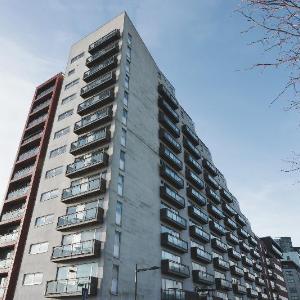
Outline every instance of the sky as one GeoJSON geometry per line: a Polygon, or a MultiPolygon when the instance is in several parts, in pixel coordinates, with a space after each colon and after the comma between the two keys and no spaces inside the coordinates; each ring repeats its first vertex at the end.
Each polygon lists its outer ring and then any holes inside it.
{"type": "Polygon", "coordinates": [[[64,71],[69,50],[71,45],[107,21],[126,10],[158,65],[175,87],[177,98],[195,122],[196,129],[199,136],[211,150],[214,162],[225,176],[230,190],[238,199],[243,212],[251,222],[254,232],[260,236],[291,236],[295,245],[300,246],[300,234],[297,228],[297,222],[300,210],[299,194],[300,190],[300,174],[281,172],[288,167],[285,161],[294,152],[300,152],[300,138],[299,115],[295,112],[286,112],[284,100],[270,104],[284,84],[286,70],[250,70],[252,65],[270,59],[259,46],[248,46],[250,42],[260,34],[253,33],[248,35],[241,34],[248,24],[234,11],[238,7],[239,0],[163,0],[130,0],[126,1],[114,0],[55,0],[47,1],[33,0],[29,1],[1,0],[0,21],[0,102],[2,106],[0,110],[0,134],[1,140],[0,155],[2,159],[0,171],[0,195],[3,200],[18,145],[32,98],[36,86],[60,71],[64,71]]]}

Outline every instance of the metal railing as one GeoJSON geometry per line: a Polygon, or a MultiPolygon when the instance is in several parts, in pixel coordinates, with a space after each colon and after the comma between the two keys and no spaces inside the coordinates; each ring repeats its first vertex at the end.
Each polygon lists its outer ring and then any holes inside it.
{"type": "Polygon", "coordinates": [[[29,185],[26,186],[16,190],[14,190],[9,193],[8,192],[7,198],[8,200],[12,199],[26,195],[29,190],[29,185]]]}
{"type": "Polygon", "coordinates": [[[15,173],[14,174],[13,178],[11,179],[15,180],[23,177],[31,173],[33,169],[34,165],[31,165],[31,166],[24,168],[20,170],[15,173]]]}
{"type": "Polygon", "coordinates": [[[19,155],[18,160],[19,161],[24,160],[37,154],[39,150],[39,147],[35,147],[37,148],[34,148],[30,150],[19,155]]]}

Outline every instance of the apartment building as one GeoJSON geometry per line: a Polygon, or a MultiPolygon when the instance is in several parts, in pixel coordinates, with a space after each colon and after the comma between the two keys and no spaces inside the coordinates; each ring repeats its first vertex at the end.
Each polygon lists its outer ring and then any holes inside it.
{"type": "MultiPolygon", "coordinates": [[[[22,258],[19,270],[13,274],[17,285],[8,285],[1,298],[18,300],[77,298],[87,293],[89,299],[133,299],[136,290],[138,299],[186,300],[199,299],[198,294],[205,294],[204,299],[272,299],[266,292],[263,263],[260,253],[260,242],[251,229],[250,223],[240,210],[238,201],[228,189],[223,175],[213,162],[210,151],[197,134],[193,122],[182,106],[184,99],[180,102],[176,98],[175,89],[158,67],[126,13],[123,13],[73,45],[70,51],[61,92],[53,121],[44,161],[40,168],[40,180],[36,187],[35,201],[28,222],[27,237],[23,239],[22,258]],[[136,267],[138,283],[135,290],[135,276],[136,267]]],[[[15,250],[20,246],[16,243],[12,243],[15,250]]],[[[10,224],[11,231],[15,224],[10,224]]]]}

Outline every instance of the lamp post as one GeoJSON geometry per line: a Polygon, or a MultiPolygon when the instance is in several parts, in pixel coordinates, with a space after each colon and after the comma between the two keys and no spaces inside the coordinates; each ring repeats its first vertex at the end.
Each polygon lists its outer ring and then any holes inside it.
{"type": "Polygon", "coordinates": [[[138,282],[138,274],[139,272],[143,272],[155,270],[159,269],[161,268],[157,266],[153,266],[148,268],[140,268],[139,270],[137,263],[135,266],[135,298],[133,299],[137,300],[137,296],[138,282]]]}

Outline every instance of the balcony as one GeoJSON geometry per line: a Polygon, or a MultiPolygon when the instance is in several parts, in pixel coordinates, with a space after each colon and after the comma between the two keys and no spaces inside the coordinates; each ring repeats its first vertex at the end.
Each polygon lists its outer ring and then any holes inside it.
{"type": "Polygon", "coordinates": [[[92,130],[94,128],[104,124],[111,121],[113,116],[112,106],[110,106],[95,112],[82,118],[82,119],[74,124],[74,133],[79,134],[92,130]]]}
{"type": "Polygon", "coordinates": [[[257,241],[253,236],[249,235],[248,239],[250,244],[253,246],[257,247],[258,246],[258,242],[257,241]]]}
{"type": "Polygon", "coordinates": [[[2,223],[6,224],[10,222],[18,220],[18,222],[23,215],[25,210],[24,211],[24,207],[20,207],[22,208],[10,210],[2,214],[1,221],[0,225],[2,223]]]}
{"type": "Polygon", "coordinates": [[[185,152],[184,155],[184,159],[186,164],[194,171],[198,174],[202,173],[202,167],[200,163],[198,163],[198,161],[193,158],[192,155],[191,155],[187,152],[185,152]]]}
{"type": "Polygon", "coordinates": [[[255,282],[255,278],[256,278],[255,274],[250,272],[251,271],[246,271],[248,272],[245,272],[244,276],[245,280],[253,282],[255,282]]]}
{"type": "Polygon", "coordinates": [[[16,232],[8,233],[0,235],[0,247],[9,247],[13,245],[14,245],[18,238],[19,234],[19,232],[18,231],[14,231],[16,232]]]}
{"type": "Polygon", "coordinates": [[[30,113],[30,115],[32,115],[38,112],[41,113],[43,110],[43,112],[47,111],[51,102],[50,98],[49,100],[47,100],[44,102],[34,107],[30,113]]]}
{"type": "Polygon", "coordinates": [[[74,155],[75,155],[88,151],[105,143],[109,142],[111,136],[110,131],[108,128],[102,128],[92,131],[92,132],[78,138],[78,140],[72,143],[71,142],[70,153],[74,155]]]}
{"type": "Polygon", "coordinates": [[[261,300],[268,300],[269,298],[267,294],[262,292],[259,292],[258,295],[258,299],[261,300]]]}
{"type": "Polygon", "coordinates": [[[230,248],[229,247],[228,252],[229,257],[230,257],[235,260],[238,261],[242,259],[242,257],[241,253],[237,251],[233,248],[230,248]]]}
{"type": "Polygon", "coordinates": [[[119,49],[119,43],[117,42],[113,43],[112,43],[103,49],[97,52],[93,55],[87,58],[86,61],[86,65],[87,67],[91,67],[107,58],[108,57],[117,53],[118,53],[119,49]]]}
{"type": "Polygon", "coordinates": [[[84,196],[90,196],[104,193],[106,190],[106,180],[102,178],[96,178],[98,179],[91,180],[87,182],[73,186],[69,188],[64,189],[62,193],[62,202],[66,202],[80,198],[84,196]]]}
{"type": "Polygon", "coordinates": [[[247,231],[241,228],[238,228],[237,231],[238,235],[243,238],[247,239],[249,235],[247,231]]]}
{"type": "Polygon", "coordinates": [[[189,152],[189,153],[195,157],[195,159],[199,159],[201,158],[201,154],[200,150],[197,149],[187,138],[183,137],[183,145],[189,152]]]}
{"type": "Polygon", "coordinates": [[[228,232],[227,231],[226,236],[227,241],[232,243],[233,244],[238,245],[239,243],[239,238],[237,236],[230,232],[228,232]]]}
{"type": "Polygon", "coordinates": [[[82,278],[56,280],[46,282],[46,288],[45,297],[50,298],[57,298],[68,297],[81,296],[82,294],[82,290],[85,286],[88,290],[88,294],[89,296],[93,296],[97,294],[97,280],[99,280],[95,277],[81,277],[82,278]]]}
{"type": "Polygon", "coordinates": [[[196,225],[190,225],[189,228],[190,235],[195,238],[204,243],[208,243],[210,240],[210,234],[205,231],[200,227],[196,225]]]}
{"type": "Polygon", "coordinates": [[[216,190],[220,189],[219,188],[219,184],[218,183],[213,176],[212,176],[206,172],[204,173],[204,177],[206,181],[210,186],[216,190]]]}
{"type": "Polygon", "coordinates": [[[85,210],[84,210],[71,214],[67,214],[58,218],[57,226],[57,230],[64,230],[81,226],[88,225],[99,224],[103,223],[104,212],[103,208],[97,207],[89,209],[85,210]]]}
{"type": "Polygon", "coordinates": [[[166,180],[175,186],[176,188],[181,189],[184,187],[184,182],[182,178],[174,171],[166,165],[164,164],[163,163],[160,167],[160,176],[161,176],[166,180]]]}
{"type": "Polygon", "coordinates": [[[107,72],[112,70],[112,69],[116,68],[118,64],[118,60],[116,56],[113,56],[94,67],[83,73],[83,79],[85,82],[89,82],[93,80],[107,72]]]}
{"type": "Polygon", "coordinates": [[[208,196],[214,203],[218,205],[219,204],[221,204],[221,198],[218,193],[217,193],[210,188],[208,186],[206,189],[206,192],[208,196]]]}
{"type": "Polygon", "coordinates": [[[254,266],[253,265],[253,261],[249,258],[247,256],[243,255],[242,257],[242,261],[243,265],[250,267],[254,266]]]}
{"type": "Polygon", "coordinates": [[[212,299],[215,300],[229,300],[227,293],[222,292],[218,291],[214,291],[212,292],[213,296],[212,299]]]}
{"type": "Polygon", "coordinates": [[[209,285],[213,285],[214,283],[214,277],[213,275],[203,271],[199,270],[193,270],[192,272],[193,280],[195,283],[209,285]]]}
{"type": "Polygon", "coordinates": [[[185,207],[185,199],[181,196],[174,190],[167,185],[165,183],[164,185],[160,187],[160,197],[167,201],[171,204],[177,207],[177,208],[181,208],[181,209],[185,207]]]}
{"type": "Polygon", "coordinates": [[[223,219],[225,217],[222,211],[218,208],[210,203],[209,203],[207,207],[210,214],[212,215],[218,219],[223,219]]]}
{"type": "Polygon", "coordinates": [[[209,221],[209,217],[206,212],[201,209],[191,205],[188,208],[188,213],[190,217],[199,222],[203,224],[207,224],[209,221]]]}
{"type": "Polygon", "coordinates": [[[70,178],[77,177],[94,170],[103,168],[107,166],[108,164],[109,156],[107,153],[99,151],[95,151],[90,157],[86,158],[82,157],[76,158],[74,163],[68,165],[66,169],[66,176],[70,178]]]}
{"type": "Polygon", "coordinates": [[[34,165],[31,165],[31,166],[20,169],[14,173],[13,177],[11,181],[15,182],[19,180],[24,179],[30,176],[31,175],[34,168],[34,165]]]}
{"type": "Polygon", "coordinates": [[[158,100],[158,105],[162,110],[165,114],[167,114],[170,119],[172,119],[173,122],[178,123],[179,121],[179,116],[175,110],[169,105],[167,101],[166,101],[161,97],[159,97],[158,100]]]}
{"type": "Polygon", "coordinates": [[[204,250],[197,247],[191,247],[191,257],[196,260],[200,261],[204,263],[211,263],[212,259],[212,255],[208,252],[204,250]]]}
{"type": "Polygon", "coordinates": [[[260,256],[259,252],[254,249],[251,249],[250,252],[252,256],[253,257],[257,259],[261,258],[260,257],[260,256]]]}
{"type": "Polygon", "coordinates": [[[224,235],[226,234],[226,229],[220,224],[215,221],[211,220],[209,223],[210,227],[210,229],[214,231],[216,233],[223,236],[224,235]]]}
{"type": "Polygon", "coordinates": [[[11,200],[16,200],[21,198],[25,198],[27,195],[29,191],[30,187],[29,184],[18,189],[10,191],[7,196],[6,200],[10,201],[11,200]]]}
{"type": "Polygon", "coordinates": [[[71,260],[83,258],[91,258],[98,257],[100,254],[101,249],[101,245],[100,241],[93,239],[94,240],[85,241],[77,243],[70,244],[58,246],[53,248],[51,260],[54,262],[58,262],[71,260]]]}
{"type": "Polygon", "coordinates": [[[120,30],[118,29],[114,29],[106,35],[102,37],[95,42],[90,45],[89,46],[89,50],[88,48],[89,53],[93,54],[102,48],[106,46],[112,42],[115,41],[120,38],[120,30]]]}
{"type": "Polygon", "coordinates": [[[35,119],[28,123],[28,124],[26,128],[26,130],[34,128],[36,126],[41,124],[47,120],[48,114],[45,114],[35,119]]]}
{"type": "Polygon", "coordinates": [[[166,147],[164,145],[160,144],[160,148],[159,150],[160,156],[166,160],[172,167],[178,171],[182,170],[183,166],[183,164],[181,160],[171,151],[166,147]]]}
{"type": "Polygon", "coordinates": [[[225,279],[220,278],[216,278],[215,281],[217,289],[221,290],[228,291],[232,290],[232,283],[229,281],[225,279]]]}
{"type": "Polygon", "coordinates": [[[262,267],[259,263],[255,263],[253,266],[254,269],[259,272],[262,272],[263,268],[262,267]]]}
{"type": "Polygon", "coordinates": [[[242,241],[240,241],[240,249],[247,253],[249,253],[251,248],[250,247],[249,245],[242,241]]]}
{"type": "Polygon", "coordinates": [[[217,169],[213,164],[213,163],[206,159],[203,159],[203,165],[207,171],[208,171],[214,176],[216,176],[218,173],[217,169]]]}
{"type": "Polygon", "coordinates": [[[246,286],[239,283],[234,283],[233,285],[233,289],[234,293],[240,294],[241,295],[245,295],[247,294],[247,290],[246,286]]]}
{"type": "Polygon", "coordinates": [[[265,281],[260,277],[256,277],[255,279],[255,283],[258,285],[263,286],[265,285],[265,281]]]}
{"type": "Polygon", "coordinates": [[[193,144],[195,146],[199,145],[200,141],[199,137],[197,135],[190,127],[185,124],[182,125],[182,130],[184,134],[193,144]]]}
{"type": "Polygon", "coordinates": [[[221,240],[216,238],[212,238],[211,242],[211,246],[215,249],[221,252],[226,253],[228,248],[226,243],[222,242],[221,240]]]}
{"type": "Polygon", "coordinates": [[[86,87],[81,88],[81,92],[80,93],[81,97],[85,98],[91,96],[95,93],[99,92],[100,90],[104,89],[113,84],[116,82],[116,76],[114,72],[110,72],[101,76],[85,86],[86,87]]]}
{"type": "Polygon", "coordinates": [[[244,226],[248,223],[247,222],[244,217],[243,217],[238,214],[236,214],[236,222],[242,226],[244,226]]]}
{"type": "Polygon", "coordinates": [[[161,293],[161,300],[187,300],[189,299],[185,291],[184,290],[176,289],[168,289],[166,290],[162,290],[161,293]]]}
{"type": "Polygon", "coordinates": [[[187,180],[196,187],[200,189],[203,189],[204,187],[204,183],[202,179],[194,172],[187,168],[186,169],[185,175],[187,180]]]}
{"type": "Polygon", "coordinates": [[[13,261],[13,259],[3,259],[5,260],[0,260],[0,273],[8,273],[9,270],[12,265],[13,261]]]}
{"type": "Polygon", "coordinates": [[[219,269],[221,269],[227,271],[228,271],[230,267],[229,262],[219,257],[215,257],[213,260],[214,266],[219,269]]]}
{"type": "Polygon", "coordinates": [[[25,135],[22,142],[21,147],[25,147],[25,146],[29,147],[32,144],[36,144],[38,141],[43,135],[43,131],[39,131],[41,132],[31,134],[29,135],[25,135]]]}
{"type": "Polygon", "coordinates": [[[222,206],[224,212],[228,214],[228,215],[232,217],[236,215],[236,211],[229,205],[227,203],[223,203],[222,206]]]}
{"type": "Polygon", "coordinates": [[[159,138],[166,144],[177,154],[181,153],[182,149],[180,143],[179,143],[173,138],[171,134],[170,134],[165,130],[162,128],[160,128],[159,131],[159,138]]]}
{"type": "Polygon", "coordinates": [[[237,225],[236,222],[231,219],[227,217],[225,217],[224,222],[224,224],[230,228],[230,229],[235,230],[237,229],[237,225]]]}
{"type": "Polygon", "coordinates": [[[113,101],[114,99],[114,90],[112,89],[108,89],[97,94],[86,100],[80,104],[78,105],[77,112],[81,116],[92,111],[97,108],[100,108],[105,105],[113,101]]]}
{"type": "Polygon", "coordinates": [[[36,147],[28,151],[21,153],[18,157],[17,163],[22,162],[20,161],[25,162],[23,161],[28,160],[34,157],[38,154],[39,150],[39,147],[36,147]]]}
{"type": "Polygon", "coordinates": [[[230,269],[232,274],[237,276],[242,277],[244,276],[244,273],[243,268],[241,268],[235,265],[231,265],[233,266],[230,266],[230,269]]]}
{"type": "Polygon", "coordinates": [[[251,288],[247,288],[247,296],[250,298],[254,299],[258,298],[258,292],[255,290],[251,288]]]}
{"type": "Polygon", "coordinates": [[[178,263],[167,259],[161,261],[161,271],[164,275],[165,274],[176,276],[182,278],[188,278],[190,275],[189,267],[183,264],[178,263]]]}
{"type": "Polygon", "coordinates": [[[185,241],[170,234],[170,233],[164,232],[166,233],[161,233],[161,245],[172,249],[177,251],[181,253],[185,253],[188,252],[188,243],[185,241]]]}
{"type": "Polygon", "coordinates": [[[178,102],[176,98],[173,95],[163,84],[159,84],[158,87],[158,91],[164,98],[173,109],[178,109],[178,102]]]}
{"type": "Polygon", "coordinates": [[[51,86],[51,87],[47,89],[42,92],[38,93],[35,99],[35,101],[37,101],[41,99],[47,95],[48,95],[54,91],[54,86],[51,86]]]}
{"type": "Polygon", "coordinates": [[[179,138],[180,136],[180,129],[161,111],[159,113],[159,121],[165,128],[167,130],[176,138],[179,138]]]}
{"type": "Polygon", "coordinates": [[[221,194],[224,199],[228,202],[230,203],[234,202],[234,196],[228,191],[223,188],[222,190],[221,188],[221,194]]]}
{"type": "Polygon", "coordinates": [[[186,219],[177,214],[173,211],[171,209],[165,208],[161,208],[160,213],[160,219],[165,222],[177,228],[182,230],[187,228],[187,223],[186,219]]]}
{"type": "Polygon", "coordinates": [[[188,186],[186,190],[187,196],[197,204],[201,206],[202,206],[206,205],[207,201],[206,197],[201,193],[199,192],[191,186],[188,186]]]}

